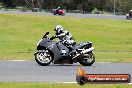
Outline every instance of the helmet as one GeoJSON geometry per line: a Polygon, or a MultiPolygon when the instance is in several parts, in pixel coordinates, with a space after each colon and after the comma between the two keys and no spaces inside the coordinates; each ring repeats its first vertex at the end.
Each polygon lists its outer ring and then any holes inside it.
{"type": "Polygon", "coordinates": [[[57,8],[60,9],[60,7],[57,8]]]}
{"type": "Polygon", "coordinates": [[[63,29],[61,25],[56,25],[54,29],[56,32],[57,33],[61,33],[62,30],[63,32],[63,29]]]}
{"type": "Polygon", "coordinates": [[[132,12],[132,10],[129,11],[132,12]]]}

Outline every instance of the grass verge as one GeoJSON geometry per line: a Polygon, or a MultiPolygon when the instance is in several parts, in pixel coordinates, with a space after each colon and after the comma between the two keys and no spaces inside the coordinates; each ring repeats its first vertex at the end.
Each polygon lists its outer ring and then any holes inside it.
{"type": "Polygon", "coordinates": [[[132,86],[132,85],[122,84],[87,84],[83,86],[79,86],[78,84],[56,84],[48,83],[50,84],[40,83],[0,83],[0,88],[131,88],[132,86]]]}
{"type": "Polygon", "coordinates": [[[82,18],[78,18],[63,16],[65,17],[59,16],[38,16],[30,15],[4,14],[0,14],[0,59],[3,60],[16,59],[31,60],[35,57],[33,55],[36,49],[36,45],[46,31],[48,31],[51,33],[50,36],[54,35],[53,27],[58,24],[60,24],[69,31],[70,31],[78,43],[81,42],[87,41],[91,41],[94,43],[95,51],[96,61],[100,61],[121,62],[132,62],[132,40],[131,42],[132,36],[132,28],[131,21],[119,20],[112,20],[100,19],[82,18]]]}

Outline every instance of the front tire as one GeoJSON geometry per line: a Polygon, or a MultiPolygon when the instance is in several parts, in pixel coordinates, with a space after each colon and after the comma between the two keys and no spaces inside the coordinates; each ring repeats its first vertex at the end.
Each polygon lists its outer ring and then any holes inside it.
{"type": "Polygon", "coordinates": [[[50,64],[53,60],[52,56],[51,55],[48,51],[47,49],[46,51],[40,52],[35,53],[35,59],[38,64],[42,66],[46,66],[50,64]]]}
{"type": "Polygon", "coordinates": [[[95,57],[93,53],[91,52],[86,54],[85,53],[82,57],[81,59],[80,57],[79,63],[84,66],[91,66],[95,61],[95,57]]]}
{"type": "Polygon", "coordinates": [[[53,15],[56,15],[56,12],[53,12],[53,15]]]}
{"type": "Polygon", "coordinates": [[[126,19],[129,20],[130,20],[130,16],[126,16],[126,19]]]}

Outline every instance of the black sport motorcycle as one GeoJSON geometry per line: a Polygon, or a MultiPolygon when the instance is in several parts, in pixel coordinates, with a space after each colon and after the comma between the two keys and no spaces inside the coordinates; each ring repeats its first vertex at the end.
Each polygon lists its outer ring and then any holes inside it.
{"type": "Polygon", "coordinates": [[[126,19],[129,20],[132,18],[129,14],[126,14],[126,19]]]}
{"type": "Polygon", "coordinates": [[[95,58],[93,52],[94,48],[92,46],[92,42],[86,42],[74,45],[72,50],[69,49],[63,42],[59,41],[54,41],[52,40],[56,38],[55,37],[47,38],[47,37],[49,33],[50,32],[46,32],[46,33],[43,37],[38,43],[37,46],[37,50],[34,55],[35,57],[36,62],[40,65],[45,66],[49,65],[51,62],[55,64],[65,64],[63,63],[71,64],[79,62],[81,65],[86,66],[90,66],[95,62],[95,58]]]}

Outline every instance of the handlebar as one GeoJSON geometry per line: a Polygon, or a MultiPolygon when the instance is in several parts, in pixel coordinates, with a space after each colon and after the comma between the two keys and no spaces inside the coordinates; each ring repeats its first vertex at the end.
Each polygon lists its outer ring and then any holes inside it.
{"type": "MultiPolygon", "coordinates": [[[[47,36],[49,33],[50,32],[46,32],[44,36],[43,37],[43,38],[47,38],[47,36]]],[[[48,39],[52,40],[54,39],[58,37],[55,36],[52,36],[52,37],[48,39]]]]}
{"type": "Polygon", "coordinates": [[[49,39],[52,40],[56,38],[56,36],[54,36],[49,39]]]}

